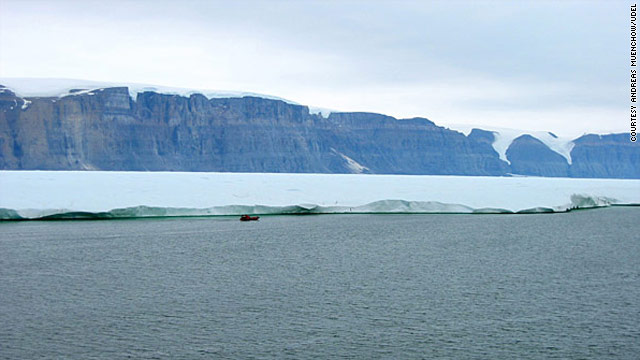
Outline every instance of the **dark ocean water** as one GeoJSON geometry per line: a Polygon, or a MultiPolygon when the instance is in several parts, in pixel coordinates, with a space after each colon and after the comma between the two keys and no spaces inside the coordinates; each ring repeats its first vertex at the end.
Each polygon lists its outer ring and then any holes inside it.
{"type": "Polygon", "coordinates": [[[15,359],[54,358],[77,359],[155,358],[159,359],[262,358],[314,359],[318,358],[401,359],[433,358],[472,359],[640,359],[640,238],[637,231],[640,209],[618,207],[560,214],[518,215],[341,215],[264,217],[258,222],[243,223],[234,218],[191,218],[140,220],[20,222],[0,223],[0,358],[15,359]]]}

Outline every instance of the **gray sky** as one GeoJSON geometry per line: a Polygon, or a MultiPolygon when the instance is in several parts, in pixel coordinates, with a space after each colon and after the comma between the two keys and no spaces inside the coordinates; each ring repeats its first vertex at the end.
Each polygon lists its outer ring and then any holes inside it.
{"type": "Polygon", "coordinates": [[[424,116],[441,125],[463,123],[550,131],[569,136],[590,132],[628,132],[629,93],[629,1],[491,1],[487,2],[441,1],[58,1],[0,0],[0,77],[44,77],[144,83],[180,87],[257,92],[283,97],[300,103],[345,111],[374,111],[398,117],[424,116]]]}

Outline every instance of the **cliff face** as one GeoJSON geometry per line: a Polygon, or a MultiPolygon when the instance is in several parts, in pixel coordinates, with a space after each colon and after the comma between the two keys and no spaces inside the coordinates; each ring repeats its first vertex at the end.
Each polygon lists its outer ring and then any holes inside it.
{"type": "Polygon", "coordinates": [[[539,140],[529,135],[522,135],[514,140],[509,147],[506,154],[511,163],[511,171],[516,174],[551,177],[568,177],[569,165],[567,161],[564,157],[548,148],[546,145],[539,140]]]}
{"type": "Polygon", "coordinates": [[[630,142],[628,134],[612,134],[608,135],[586,135],[574,140],[575,146],[571,154],[573,159],[573,163],[569,171],[569,175],[573,177],[605,177],[628,178],[640,178],[640,144],[630,142]]]}
{"type": "Polygon", "coordinates": [[[604,177],[640,177],[635,166],[638,162],[638,148],[621,136],[576,139],[574,166],[562,165],[565,159],[542,144],[527,138],[514,141],[508,153],[513,159],[511,165],[501,160],[493,147],[493,133],[476,129],[468,136],[438,126],[424,118],[398,120],[384,115],[368,113],[333,113],[327,118],[309,113],[308,107],[255,97],[207,99],[204,95],[195,94],[188,97],[147,92],[138,93],[136,99],[131,98],[126,86],[92,90],[79,90],[66,96],[22,98],[5,88],[0,88],[0,169],[199,171],[354,173],[496,175],[515,173],[549,176],[604,177]]]}
{"type": "Polygon", "coordinates": [[[394,118],[377,114],[363,113],[332,113],[328,119],[332,130],[332,147],[367,167],[374,173],[423,174],[500,175],[504,174],[500,166],[501,162],[491,148],[472,140],[460,133],[436,126],[433,122],[423,118],[418,118],[397,120],[394,118]]]}

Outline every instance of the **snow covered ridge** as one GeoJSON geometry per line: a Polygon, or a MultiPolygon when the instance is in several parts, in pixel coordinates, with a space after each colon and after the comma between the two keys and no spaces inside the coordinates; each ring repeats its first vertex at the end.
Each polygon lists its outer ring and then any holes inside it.
{"type": "Polygon", "coordinates": [[[188,216],[208,216],[254,214],[433,213],[489,213],[498,214],[562,212],[574,209],[608,206],[615,204],[640,204],[640,180],[507,177],[373,175],[227,173],[120,172],[78,171],[0,171],[0,219],[7,220],[29,219],[95,219],[188,216]]]}
{"type": "Polygon", "coordinates": [[[194,94],[201,94],[209,98],[222,98],[252,96],[275,100],[280,100],[291,104],[300,105],[292,101],[282,98],[274,96],[249,92],[195,89],[182,88],[133,83],[106,82],[72,79],[25,78],[0,78],[0,84],[5,86],[13,91],[20,97],[58,97],[71,96],[85,94],[101,89],[113,87],[128,87],[130,96],[135,100],[139,92],[151,91],[164,94],[177,95],[188,97],[194,94]]]}
{"type": "MultiPolygon", "coordinates": [[[[105,82],[73,79],[24,78],[0,78],[0,84],[5,86],[21,97],[62,97],[87,94],[92,96],[94,92],[101,89],[113,87],[127,87],[131,98],[135,100],[139,92],[152,91],[158,93],[188,97],[194,94],[199,94],[203,95],[209,99],[216,98],[223,98],[242,97],[249,96],[282,101],[294,105],[300,105],[299,103],[283,98],[271,95],[250,92],[183,88],[134,83],[105,82]]],[[[334,110],[320,107],[308,106],[310,114],[318,114],[326,118],[332,112],[337,112],[334,110]]],[[[23,105],[23,109],[27,108],[29,102],[28,101],[23,105]]]]}

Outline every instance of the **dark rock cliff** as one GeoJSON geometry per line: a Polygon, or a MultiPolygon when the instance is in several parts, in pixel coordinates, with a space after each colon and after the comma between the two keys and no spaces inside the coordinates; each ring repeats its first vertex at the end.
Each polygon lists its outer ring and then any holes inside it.
{"type": "Polygon", "coordinates": [[[539,140],[529,135],[522,135],[514,140],[509,147],[506,154],[511,163],[511,171],[515,174],[552,177],[568,177],[569,166],[568,162],[564,157],[550,149],[543,143],[539,140]]]}
{"type": "Polygon", "coordinates": [[[499,175],[514,173],[548,176],[605,177],[640,177],[635,166],[638,162],[638,148],[621,137],[587,137],[576,140],[574,165],[569,167],[565,160],[535,139],[523,137],[514,142],[509,150],[511,166],[500,159],[492,146],[493,133],[475,128],[469,136],[438,126],[424,118],[402,119],[371,113],[333,113],[327,118],[309,113],[308,107],[256,97],[208,99],[198,94],[187,97],[149,92],[140,93],[132,100],[126,87],[85,90],[79,89],[67,96],[21,98],[8,89],[0,87],[0,169],[190,171],[341,173],[499,175]]]}
{"type": "Polygon", "coordinates": [[[569,170],[569,175],[573,177],[598,178],[606,177],[625,178],[640,178],[640,144],[631,142],[628,134],[592,135],[594,134],[586,135],[574,140],[575,146],[571,153],[573,161],[573,163],[569,170]]]}

